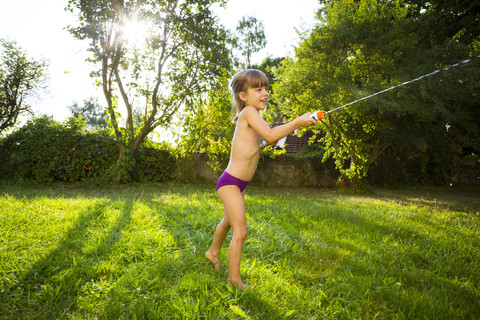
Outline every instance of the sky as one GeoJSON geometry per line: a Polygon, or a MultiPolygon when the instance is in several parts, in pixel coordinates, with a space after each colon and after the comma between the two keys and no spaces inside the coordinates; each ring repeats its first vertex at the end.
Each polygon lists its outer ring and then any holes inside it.
{"type": "MultiPolygon", "coordinates": [[[[101,90],[94,87],[92,78],[88,74],[93,70],[93,66],[85,61],[87,54],[88,42],[77,40],[65,30],[67,25],[76,23],[76,18],[69,12],[63,11],[68,0],[0,0],[0,38],[16,41],[19,46],[26,51],[29,56],[38,59],[43,58],[49,61],[49,74],[48,89],[30,101],[36,116],[43,114],[53,115],[54,119],[62,121],[70,115],[67,107],[76,101],[80,104],[89,97],[98,97],[101,104],[104,100],[101,90]]],[[[318,0],[281,1],[277,0],[229,0],[226,9],[218,9],[217,13],[222,24],[228,29],[235,30],[239,20],[244,16],[254,16],[263,23],[268,46],[253,56],[252,62],[259,63],[267,56],[280,57],[292,54],[293,48],[298,42],[296,28],[302,30],[310,28],[314,24],[316,11],[319,7],[318,0]]]]}

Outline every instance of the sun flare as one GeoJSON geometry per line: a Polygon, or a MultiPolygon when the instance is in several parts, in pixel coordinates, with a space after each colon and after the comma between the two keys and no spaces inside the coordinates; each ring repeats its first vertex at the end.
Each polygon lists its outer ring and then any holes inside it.
{"type": "Polygon", "coordinates": [[[149,28],[147,24],[141,21],[137,20],[129,20],[122,24],[121,28],[122,36],[129,44],[135,45],[139,45],[145,42],[149,32],[149,28]]]}

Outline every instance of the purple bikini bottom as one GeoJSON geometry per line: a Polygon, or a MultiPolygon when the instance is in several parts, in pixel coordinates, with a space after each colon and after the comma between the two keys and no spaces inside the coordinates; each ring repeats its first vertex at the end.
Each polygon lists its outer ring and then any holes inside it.
{"type": "Polygon", "coordinates": [[[245,181],[237,178],[229,174],[228,172],[224,171],[224,172],[219,178],[217,182],[216,189],[218,192],[218,189],[224,186],[229,185],[233,185],[237,186],[240,190],[242,192],[243,192],[249,183],[249,181],[245,181]]]}

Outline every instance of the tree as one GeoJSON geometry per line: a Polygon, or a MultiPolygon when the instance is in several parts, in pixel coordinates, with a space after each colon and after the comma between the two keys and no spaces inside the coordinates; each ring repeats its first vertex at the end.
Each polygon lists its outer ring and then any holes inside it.
{"type": "Polygon", "coordinates": [[[231,143],[236,124],[232,123],[233,116],[232,109],[232,96],[228,86],[231,74],[226,76],[214,87],[212,87],[206,99],[198,101],[198,107],[195,112],[182,113],[183,131],[180,135],[181,144],[179,149],[184,157],[194,157],[200,154],[204,154],[208,156],[210,166],[215,170],[220,169],[221,162],[228,158],[231,148],[231,143]]]}
{"type": "Polygon", "coordinates": [[[167,128],[180,110],[190,110],[195,107],[194,101],[208,90],[229,66],[229,55],[225,45],[226,33],[218,24],[218,20],[213,14],[210,8],[213,3],[226,4],[223,0],[185,1],[173,0],[162,1],[150,0],[124,0],[98,1],[70,0],[67,9],[79,15],[79,25],[69,27],[70,32],[77,38],[91,40],[89,49],[92,54],[89,60],[97,64],[100,68],[92,74],[97,78],[106,99],[110,125],[114,130],[119,149],[119,158],[114,182],[129,180],[126,173],[133,165],[133,155],[146,136],[159,126],[167,128]],[[142,105],[142,123],[135,127],[134,118],[135,105],[142,105]],[[122,113],[118,113],[119,99],[125,108],[126,119],[122,126],[120,122],[122,113]],[[145,26],[136,30],[136,39],[131,36],[132,26],[145,26]]]}
{"type": "MultiPolygon", "coordinates": [[[[268,57],[263,60],[261,64],[252,66],[252,68],[258,69],[265,73],[269,83],[269,94],[274,95],[273,89],[275,85],[276,80],[275,76],[276,70],[280,67],[282,62],[286,58],[282,57],[278,57],[274,58],[272,57],[268,57]]],[[[266,121],[272,124],[277,123],[283,122],[285,117],[284,110],[281,110],[277,102],[272,99],[268,102],[268,107],[263,114],[266,121]]]]}
{"type": "Polygon", "coordinates": [[[436,0],[432,1],[416,0],[404,0],[405,5],[408,9],[410,17],[422,24],[416,33],[418,50],[414,64],[421,73],[427,73],[470,57],[470,62],[437,74],[433,77],[414,85],[406,87],[398,92],[397,97],[403,102],[417,108],[399,114],[390,136],[391,146],[379,162],[389,164],[390,170],[395,169],[403,174],[402,178],[407,182],[425,182],[425,180],[438,184],[444,184],[448,181],[455,182],[459,167],[463,167],[470,157],[480,163],[480,122],[479,111],[480,98],[478,94],[480,79],[479,75],[480,11],[480,1],[456,1],[436,0]]]}
{"type": "Polygon", "coordinates": [[[245,59],[245,65],[242,67],[251,68],[251,58],[252,54],[258,52],[266,46],[267,41],[265,36],[263,23],[254,17],[249,17],[245,16],[240,20],[236,29],[237,33],[236,38],[237,36],[236,48],[241,51],[242,55],[245,59]]]}
{"type": "Polygon", "coordinates": [[[26,52],[19,47],[16,42],[0,39],[1,49],[0,74],[0,132],[14,125],[17,120],[19,115],[26,113],[32,113],[31,107],[28,103],[28,98],[38,92],[38,90],[45,88],[47,76],[48,62],[42,59],[38,60],[28,57],[26,52]]]}
{"type": "Polygon", "coordinates": [[[99,103],[97,98],[92,97],[88,99],[84,99],[83,106],[81,106],[75,101],[69,108],[72,115],[77,118],[80,116],[82,116],[85,123],[90,127],[96,129],[102,129],[107,127],[107,114],[104,109],[99,103]]]}
{"type": "MultiPolygon", "coordinates": [[[[296,57],[285,61],[275,88],[275,98],[296,116],[304,112],[319,109],[328,110],[433,71],[449,64],[471,54],[472,48],[451,38],[435,39],[437,35],[431,28],[434,15],[422,11],[423,16],[413,15],[410,6],[401,1],[351,0],[329,2],[318,12],[319,24],[302,42],[296,50],[296,57]]],[[[318,138],[324,142],[325,156],[334,158],[340,174],[340,182],[355,190],[365,179],[369,170],[386,150],[391,150],[398,157],[397,149],[405,147],[403,156],[410,159],[416,151],[430,156],[419,160],[426,168],[433,164],[432,158],[441,156],[447,148],[448,139],[438,131],[444,127],[447,119],[459,118],[449,102],[455,101],[462,111],[478,102],[474,88],[478,86],[478,72],[473,68],[469,70],[453,70],[448,72],[455,73],[455,78],[448,77],[448,73],[439,74],[435,80],[428,79],[392,92],[363,101],[334,113],[328,114],[322,123],[314,129],[318,138]],[[436,145],[435,150],[429,147],[434,140],[436,145]],[[399,141],[398,136],[406,137],[404,141],[399,141]]]]}
{"type": "Polygon", "coordinates": [[[447,39],[451,39],[455,37],[457,40],[466,44],[470,44],[476,39],[477,41],[480,34],[480,2],[477,0],[458,0],[454,1],[446,0],[406,0],[411,15],[423,19],[427,18],[429,21],[427,26],[429,30],[435,30],[436,34],[434,36],[430,35],[429,41],[443,42],[447,39]]]}
{"type": "MultiPolygon", "coordinates": [[[[375,92],[379,88],[392,83],[392,73],[377,78],[373,75],[384,65],[392,66],[395,55],[389,56],[385,53],[398,51],[398,45],[404,43],[402,37],[407,35],[404,30],[400,36],[398,29],[406,17],[406,13],[396,6],[381,6],[372,12],[368,4],[346,1],[333,4],[322,13],[320,25],[304,40],[296,51],[297,60],[287,60],[282,70],[281,79],[275,89],[280,101],[287,101],[286,105],[291,109],[294,116],[319,109],[327,110],[353,100],[360,92],[375,92]],[[391,41],[398,37],[397,43],[391,41]],[[385,56],[379,54],[383,51],[385,56]]],[[[333,157],[340,176],[339,182],[355,190],[361,182],[369,168],[385,147],[379,133],[380,126],[378,110],[379,106],[370,101],[354,108],[344,109],[341,113],[329,114],[315,130],[324,143],[325,157],[333,157]]]]}

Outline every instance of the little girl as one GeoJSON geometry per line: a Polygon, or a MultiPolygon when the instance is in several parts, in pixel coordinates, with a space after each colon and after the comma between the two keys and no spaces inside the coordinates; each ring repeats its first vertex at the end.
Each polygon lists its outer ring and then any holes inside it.
{"type": "Polygon", "coordinates": [[[216,228],[211,248],[205,254],[206,258],[212,262],[216,270],[220,270],[219,252],[229,230],[233,228],[233,234],[228,253],[228,285],[235,289],[244,290],[249,287],[242,281],[240,274],[240,264],[243,244],[247,236],[246,214],[244,200],[245,189],[253,177],[258,163],[261,140],[263,138],[267,143],[271,144],[284,137],[299,127],[308,127],[317,123],[309,112],[289,123],[272,128],[262,119],[259,112],[267,107],[268,94],[268,79],[262,71],[250,69],[240,72],[234,76],[231,82],[231,86],[235,100],[237,110],[237,114],[233,121],[237,123],[233,138],[230,159],[226,169],[217,182],[217,193],[224,205],[224,216],[216,228]]]}

